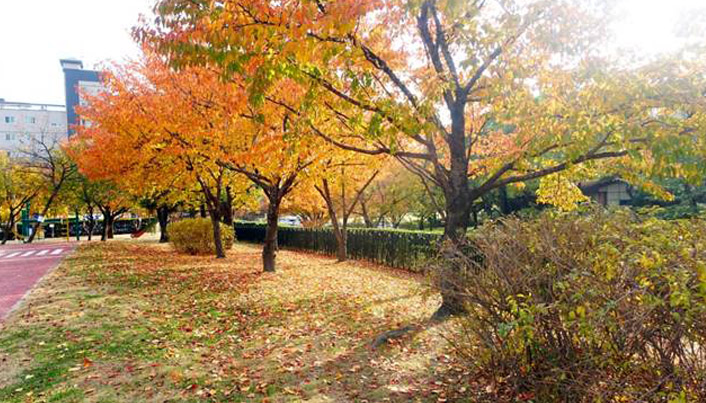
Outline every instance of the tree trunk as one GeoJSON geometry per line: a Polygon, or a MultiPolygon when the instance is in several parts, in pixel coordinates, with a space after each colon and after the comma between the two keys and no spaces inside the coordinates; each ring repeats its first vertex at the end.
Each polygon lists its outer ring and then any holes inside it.
{"type": "Polygon", "coordinates": [[[116,217],[114,216],[110,216],[109,221],[109,225],[107,229],[107,235],[108,239],[114,239],[114,222],[116,217]]]}
{"type": "MultiPolygon", "coordinates": [[[[345,195],[345,187],[342,187],[341,204],[342,210],[341,223],[339,223],[339,217],[335,207],[329,185],[327,180],[323,180],[322,187],[316,186],[317,190],[324,200],[326,205],[330,220],[333,228],[333,232],[336,242],[336,246],[337,250],[336,254],[338,262],[345,262],[347,259],[347,225],[349,212],[347,210],[345,195]]],[[[355,202],[351,207],[351,211],[355,206],[355,202]]]]}
{"type": "Polygon", "coordinates": [[[38,221],[37,221],[32,228],[31,234],[30,235],[26,242],[27,244],[31,244],[34,240],[39,229],[42,223],[38,221]]]}
{"type": "Polygon", "coordinates": [[[100,208],[100,210],[103,215],[103,228],[101,236],[101,241],[105,242],[109,239],[114,239],[114,232],[113,228],[115,219],[118,214],[113,212],[112,208],[100,208]]]}
{"type": "Polygon", "coordinates": [[[466,235],[473,201],[471,195],[467,173],[468,169],[468,160],[466,155],[465,120],[464,112],[465,106],[465,101],[455,103],[452,113],[452,132],[448,140],[450,152],[450,170],[447,175],[449,179],[444,188],[446,220],[443,238],[444,242],[442,247],[441,254],[446,262],[444,271],[441,275],[439,281],[440,290],[442,297],[442,304],[434,314],[433,319],[444,319],[450,316],[464,313],[465,309],[462,297],[462,263],[456,258],[458,251],[466,241],[466,235]]]}
{"type": "Polygon", "coordinates": [[[393,227],[395,229],[399,229],[400,226],[404,217],[403,215],[402,217],[396,218],[395,217],[391,218],[393,227]]]}
{"type": "Polygon", "coordinates": [[[168,228],[169,215],[170,209],[166,206],[162,206],[157,208],[157,212],[160,230],[160,238],[159,243],[167,243],[169,240],[168,231],[167,226],[168,228]]]}
{"type": "Polygon", "coordinates": [[[368,211],[366,202],[365,201],[361,199],[360,204],[361,202],[361,207],[363,219],[366,227],[369,228],[373,228],[374,226],[373,222],[370,216],[368,211]]]}
{"type": "Polygon", "coordinates": [[[347,229],[343,228],[336,232],[337,250],[337,258],[338,262],[345,262],[347,259],[347,229]]]}
{"type": "MultiPolygon", "coordinates": [[[[56,191],[51,194],[49,198],[45,204],[42,211],[40,215],[41,217],[45,217],[47,213],[58,193],[56,191]]],[[[37,221],[34,226],[30,235],[26,243],[31,244],[35,238],[39,228],[42,224],[41,222],[37,221]]],[[[68,214],[67,217],[68,220],[68,214]]]]}
{"type": "Polygon", "coordinates": [[[333,228],[333,232],[336,240],[337,252],[336,254],[338,262],[345,262],[347,259],[347,226],[346,217],[343,218],[343,224],[341,225],[338,221],[338,217],[335,211],[334,206],[331,200],[325,198],[327,206],[328,206],[329,214],[333,228]]]}
{"type": "Polygon", "coordinates": [[[92,239],[93,232],[95,227],[95,224],[94,219],[90,219],[88,223],[88,227],[87,236],[88,241],[91,241],[92,239]]]}
{"type": "Polygon", "coordinates": [[[94,208],[93,206],[89,204],[87,211],[89,217],[87,221],[87,237],[88,241],[91,241],[96,224],[94,216],[94,208]]]}
{"type": "Polygon", "coordinates": [[[434,314],[433,319],[440,320],[455,315],[461,314],[465,312],[462,296],[462,263],[457,260],[458,251],[466,241],[466,231],[468,227],[470,212],[468,207],[471,203],[467,198],[468,191],[446,196],[448,201],[446,206],[447,218],[443,237],[444,243],[440,252],[445,262],[445,268],[439,279],[439,284],[442,297],[442,304],[434,314]],[[468,201],[462,204],[461,200],[468,201]]]}
{"type": "Polygon", "coordinates": [[[101,240],[102,242],[106,242],[108,240],[109,236],[109,229],[112,228],[112,214],[111,209],[104,209],[106,210],[101,209],[101,211],[103,215],[103,227],[101,236],[101,240]]]}
{"type": "Polygon", "coordinates": [[[231,227],[232,227],[234,223],[233,208],[233,199],[232,192],[230,186],[227,186],[225,190],[226,190],[226,199],[223,204],[222,207],[223,210],[221,214],[223,218],[223,223],[231,227]]]}
{"type": "Polygon", "coordinates": [[[220,168],[215,183],[216,192],[214,193],[212,188],[205,182],[199,174],[197,178],[204,196],[205,205],[203,202],[200,207],[202,217],[206,218],[206,209],[211,220],[213,234],[213,238],[216,258],[221,259],[226,257],[222,239],[220,226],[222,206],[221,203],[223,177],[224,173],[224,168],[220,168]]]}
{"type": "Polygon", "coordinates": [[[10,215],[8,225],[4,227],[3,232],[3,239],[1,243],[0,244],[5,245],[9,239],[14,229],[15,223],[15,218],[13,213],[11,211],[10,215]]]}
{"type": "Polygon", "coordinates": [[[219,259],[225,258],[226,257],[223,243],[221,235],[220,220],[220,214],[215,210],[210,212],[210,216],[212,224],[216,257],[219,259]]]}
{"type": "Polygon", "coordinates": [[[276,254],[278,247],[277,241],[278,233],[278,225],[279,211],[281,199],[277,193],[273,195],[268,195],[269,199],[269,203],[267,215],[267,226],[263,250],[262,254],[263,258],[263,268],[265,272],[275,272],[276,268],[276,254]]]}
{"type": "Polygon", "coordinates": [[[201,218],[206,218],[207,216],[206,208],[204,204],[202,203],[200,206],[200,214],[201,218]]]}
{"type": "Polygon", "coordinates": [[[39,227],[41,224],[40,222],[36,222],[31,228],[31,232],[29,237],[25,242],[25,243],[30,244],[32,243],[35,237],[39,227]]]}

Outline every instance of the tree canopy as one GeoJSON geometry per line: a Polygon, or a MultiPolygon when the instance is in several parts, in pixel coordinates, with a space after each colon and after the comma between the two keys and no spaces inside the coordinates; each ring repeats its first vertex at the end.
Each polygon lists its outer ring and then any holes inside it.
{"type": "MultiPolygon", "coordinates": [[[[312,99],[300,123],[321,138],[345,150],[371,156],[388,154],[444,193],[445,237],[460,243],[464,239],[474,201],[495,189],[540,178],[539,199],[568,208],[581,199],[575,181],[606,171],[621,175],[656,194],[662,191],[651,178],[666,173],[700,177],[703,173],[703,138],[694,134],[702,121],[703,57],[677,58],[642,65],[626,64],[606,51],[612,2],[597,0],[578,3],[564,0],[504,1],[400,0],[285,1],[237,0],[215,1],[161,0],[156,7],[158,19],[136,30],[137,37],[156,46],[177,69],[195,65],[216,67],[224,77],[241,79],[251,102],[268,104],[268,91],[294,81],[312,99]]],[[[455,312],[461,308],[445,298],[445,312],[455,312]]]]}

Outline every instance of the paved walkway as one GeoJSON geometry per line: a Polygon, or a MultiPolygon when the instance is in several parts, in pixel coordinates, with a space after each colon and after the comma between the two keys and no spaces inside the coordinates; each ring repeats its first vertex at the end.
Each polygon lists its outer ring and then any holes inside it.
{"type": "Polygon", "coordinates": [[[23,245],[14,244],[0,247],[0,321],[2,321],[13,308],[26,294],[47,272],[53,268],[68,254],[74,249],[75,245],[64,243],[39,244],[23,245]]]}

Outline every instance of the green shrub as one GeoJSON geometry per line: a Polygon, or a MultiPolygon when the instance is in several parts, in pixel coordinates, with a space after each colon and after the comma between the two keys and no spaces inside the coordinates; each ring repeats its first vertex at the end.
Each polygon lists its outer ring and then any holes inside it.
{"type": "Polygon", "coordinates": [[[463,329],[455,340],[457,349],[478,372],[476,376],[492,381],[493,399],[530,398],[534,401],[706,401],[706,223],[702,221],[664,221],[653,218],[641,219],[626,211],[611,214],[598,211],[588,214],[546,214],[535,220],[507,219],[479,230],[471,239],[471,248],[460,255],[457,267],[463,268],[457,277],[469,314],[461,320],[463,329]]]}
{"type": "MultiPolygon", "coordinates": [[[[215,249],[213,227],[210,219],[206,218],[195,218],[191,219],[186,219],[170,224],[169,228],[170,240],[177,251],[194,255],[214,253],[215,249]]],[[[230,249],[232,248],[235,237],[233,228],[221,223],[220,225],[221,237],[224,249],[230,249]]]]}

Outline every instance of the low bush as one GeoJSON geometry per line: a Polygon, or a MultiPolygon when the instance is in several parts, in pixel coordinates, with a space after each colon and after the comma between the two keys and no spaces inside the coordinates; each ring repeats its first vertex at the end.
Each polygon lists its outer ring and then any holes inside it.
{"type": "Polygon", "coordinates": [[[627,211],[612,213],[595,211],[588,214],[546,214],[534,220],[505,219],[481,229],[471,237],[469,248],[460,254],[455,266],[445,262],[446,267],[462,267],[457,277],[469,315],[461,320],[463,329],[454,341],[458,351],[477,371],[475,376],[486,379],[494,400],[573,401],[706,401],[706,224],[702,221],[664,221],[653,218],[640,218],[627,211]]]}
{"type": "MultiPolygon", "coordinates": [[[[214,253],[215,247],[213,231],[213,227],[210,219],[206,218],[194,218],[192,219],[186,219],[170,224],[169,229],[170,241],[177,251],[194,255],[214,253]]],[[[235,240],[234,229],[224,224],[220,224],[221,238],[225,249],[231,249],[235,240]]]]}

